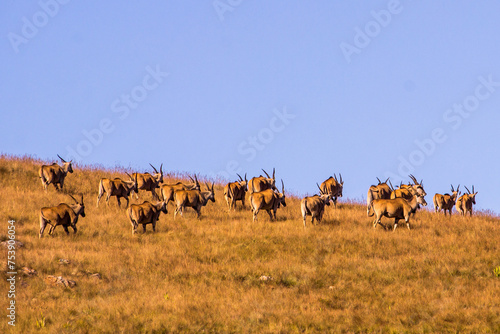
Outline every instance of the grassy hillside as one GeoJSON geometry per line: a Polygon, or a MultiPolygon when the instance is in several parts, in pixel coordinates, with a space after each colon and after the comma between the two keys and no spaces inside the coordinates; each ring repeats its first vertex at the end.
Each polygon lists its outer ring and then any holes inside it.
{"type": "MultiPolygon", "coordinates": [[[[78,234],[66,235],[61,227],[57,227],[53,235],[38,239],[38,214],[41,207],[71,201],[66,194],[58,192],[51,186],[45,192],[38,178],[39,160],[2,156],[0,160],[1,239],[6,240],[8,219],[16,220],[16,237],[25,245],[15,253],[18,271],[25,266],[38,271],[36,276],[17,275],[16,292],[16,326],[12,329],[7,323],[8,284],[0,284],[0,332],[94,333],[173,332],[254,332],[258,333],[295,332],[407,332],[411,333],[500,332],[500,279],[493,272],[500,265],[499,218],[482,212],[473,218],[447,217],[428,212],[419,212],[409,232],[403,223],[394,233],[372,228],[372,218],[367,218],[365,206],[343,202],[335,209],[328,206],[322,225],[303,228],[298,198],[287,198],[287,208],[278,210],[278,221],[272,223],[265,212],[260,213],[258,222],[252,224],[251,211],[241,210],[228,214],[222,192],[222,184],[216,185],[216,202],[202,209],[202,219],[197,221],[195,212],[188,209],[184,219],[173,220],[173,207],[169,204],[169,214],[160,216],[156,234],[149,225],[146,234],[139,233],[134,236],[124,210],[118,208],[114,197],[107,208],[103,199],[98,209],[95,204],[99,179],[103,177],[125,176],[124,170],[106,170],[90,167],[74,166],[75,172],[66,178],[65,191],[73,194],[84,193],[86,217],[78,220],[78,234]],[[47,275],[62,276],[78,283],[74,288],[55,287],[46,281],[47,275]]],[[[2,251],[2,269],[7,267],[6,251],[2,251]]],[[[140,193],[140,200],[150,200],[150,193],[140,193]]],[[[6,269],[2,270],[2,281],[7,279],[6,269]]]]}

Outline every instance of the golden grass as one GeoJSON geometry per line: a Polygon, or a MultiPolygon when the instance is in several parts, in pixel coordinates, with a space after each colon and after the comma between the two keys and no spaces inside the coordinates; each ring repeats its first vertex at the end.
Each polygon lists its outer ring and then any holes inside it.
{"type": "MultiPolygon", "coordinates": [[[[75,172],[66,178],[65,191],[75,194],[83,192],[87,217],[78,219],[78,234],[66,235],[61,227],[56,228],[54,235],[38,239],[38,212],[40,208],[68,201],[68,196],[49,187],[48,192],[43,190],[37,174],[41,160],[3,156],[0,161],[1,236],[5,240],[7,220],[16,219],[16,237],[26,245],[17,251],[16,267],[26,266],[39,272],[34,278],[18,274],[16,327],[11,329],[1,312],[0,332],[103,333],[164,332],[253,332],[257,333],[298,332],[350,332],[413,333],[500,332],[500,279],[492,271],[500,265],[500,218],[484,213],[471,218],[447,217],[424,211],[418,213],[409,232],[403,223],[394,233],[372,228],[372,218],[367,218],[365,206],[354,203],[341,203],[336,209],[328,207],[322,224],[303,228],[298,198],[287,198],[287,208],[278,210],[278,221],[272,223],[265,212],[259,213],[259,220],[252,224],[251,211],[241,210],[228,214],[222,192],[222,184],[216,185],[216,203],[210,203],[202,209],[202,219],[197,221],[195,212],[187,209],[185,217],[173,220],[173,207],[169,204],[169,214],[160,216],[156,234],[148,224],[146,234],[132,236],[130,223],[113,197],[108,208],[102,199],[99,208],[95,206],[98,182],[101,177],[125,176],[123,169],[107,170],[96,167],[74,166],[75,172]],[[48,275],[62,276],[78,282],[74,289],[51,286],[43,279],[48,275]],[[102,279],[91,278],[91,273],[101,273],[102,279]],[[58,259],[68,259],[72,263],[60,264],[58,259]]],[[[1,284],[0,304],[6,315],[7,285],[1,284]]],[[[140,200],[150,200],[150,193],[140,193],[140,200]]],[[[5,251],[1,263],[6,263],[5,251]]]]}

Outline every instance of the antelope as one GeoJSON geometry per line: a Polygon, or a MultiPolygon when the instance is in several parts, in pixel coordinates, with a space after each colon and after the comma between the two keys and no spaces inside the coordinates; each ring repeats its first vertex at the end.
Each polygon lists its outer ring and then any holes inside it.
{"type": "Polygon", "coordinates": [[[390,195],[390,199],[400,198],[404,198],[408,200],[412,198],[416,193],[414,189],[410,184],[410,186],[406,185],[400,185],[398,189],[393,189],[390,195]]]}
{"type": "Polygon", "coordinates": [[[266,171],[262,169],[262,171],[266,174],[267,178],[260,175],[259,177],[255,177],[250,180],[247,187],[250,194],[255,192],[259,192],[267,189],[271,189],[277,191],[279,191],[278,190],[275,185],[275,168],[273,168],[273,175],[271,178],[269,175],[266,171]]]}
{"type": "MultiPolygon", "coordinates": [[[[162,163],[160,167],[160,172],[158,172],[154,166],[150,164],[155,172],[154,176],[149,173],[133,173],[134,178],[138,177],[137,178],[138,182],[138,190],[150,191],[154,200],[159,200],[158,194],[157,196],[155,189],[158,188],[163,181],[162,163]]],[[[139,198],[136,192],[136,198],[139,198]]]]}
{"type": "Polygon", "coordinates": [[[377,176],[378,184],[379,185],[374,185],[370,186],[370,187],[367,194],[367,213],[369,216],[369,208],[372,201],[376,199],[389,199],[391,195],[391,189],[387,183],[390,179],[388,177],[383,183],[377,176]]]}
{"type": "Polygon", "coordinates": [[[245,196],[248,189],[248,183],[246,173],[244,179],[238,174],[237,174],[240,180],[235,182],[228,183],[224,188],[224,196],[229,208],[230,212],[232,207],[235,211],[236,201],[241,201],[243,209],[245,206],[245,196]]]}
{"type": "Polygon", "coordinates": [[[109,207],[109,200],[111,196],[116,196],[119,208],[121,205],[120,199],[123,197],[127,202],[125,209],[129,206],[129,195],[133,190],[137,195],[138,191],[137,173],[134,180],[130,174],[126,173],[130,179],[130,181],[125,181],[119,178],[116,178],[112,180],[107,178],[101,178],[99,185],[99,191],[97,199],[96,207],[98,207],[100,200],[104,193],[106,193],[106,202],[109,207]]]}
{"type": "Polygon", "coordinates": [[[210,187],[206,182],[205,184],[208,191],[192,190],[179,190],[174,193],[174,200],[176,204],[176,209],[174,213],[174,220],[178,212],[183,216],[183,212],[185,207],[190,207],[194,209],[197,213],[197,218],[199,219],[201,215],[201,208],[207,204],[209,200],[215,203],[214,182],[210,187]]]}
{"type": "Polygon", "coordinates": [[[58,155],[57,155],[63,164],[61,168],[56,162],[51,165],[42,165],[39,170],[39,176],[41,180],[43,186],[46,191],[49,184],[53,184],[57,191],[59,188],[59,184],[62,191],[63,187],[65,178],[68,173],[73,173],[72,165],[72,161],[67,162],[58,155]]]}
{"type": "Polygon", "coordinates": [[[451,186],[451,190],[452,194],[445,193],[444,195],[436,193],[433,198],[433,202],[435,210],[436,213],[442,211],[440,210],[444,210],[444,214],[446,217],[446,211],[448,210],[450,216],[451,216],[451,212],[453,207],[456,203],[458,195],[460,194],[459,189],[460,184],[455,190],[452,184],[451,186]]]}
{"type": "Polygon", "coordinates": [[[320,195],[315,195],[311,197],[306,197],[301,200],[301,211],[303,219],[304,229],[306,226],[306,216],[312,216],[311,224],[315,225],[314,224],[314,219],[316,219],[318,224],[321,222],[324,212],[325,205],[329,206],[332,199],[332,194],[326,192],[317,184],[320,191],[320,195]]]}
{"type": "Polygon", "coordinates": [[[162,201],[155,204],[153,204],[145,200],[142,204],[132,204],[127,210],[127,215],[131,223],[132,227],[132,232],[133,236],[137,231],[138,224],[142,224],[143,228],[143,233],[146,233],[146,224],[152,224],[153,232],[155,232],[156,224],[162,212],[166,214],[168,213],[166,202],[162,201]]]}
{"type": "Polygon", "coordinates": [[[463,216],[465,216],[468,211],[471,217],[472,215],[472,206],[476,204],[475,200],[475,196],[476,196],[478,192],[474,192],[474,186],[472,186],[472,194],[471,192],[466,186],[467,194],[464,194],[460,197],[458,199],[456,203],[456,208],[459,213],[463,216]]]}
{"type": "Polygon", "coordinates": [[[419,183],[417,180],[411,173],[409,176],[412,180],[414,183],[414,184],[410,186],[418,193],[418,195],[423,197],[427,195],[424,189],[423,185],[423,181],[422,179],[419,183]]]}
{"type": "MultiPolygon", "coordinates": [[[[412,185],[400,185],[400,188],[392,191],[390,199],[400,198],[404,198],[405,200],[410,201],[416,196],[420,196],[422,197],[412,185]]],[[[414,216],[416,212],[420,207],[418,204],[416,210],[410,213],[410,216],[414,216]]]]}
{"type": "Polygon", "coordinates": [[[409,177],[413,180],[414,184],[407,184],[409,185],[400,184],[400,185],[399,189],[393,190],[390,197],[392,199],[400,197],[402,197],[408,200],[416,193],[420,196],[424,196],[427,194],[426,193],[423,187],[423,181],[418,182],[414,176],[413,175],[409,175],[409,177]]]}
{"type": "Polygon", "coordinates": [[[190,184],[185,184],[181,182],[179,182],[172,184],[162,184],[160,187],[160,192],[162,196],[163,201],[166,201],[167,205],[170,201],[174,201],[174,195],[175,191],[182,190],[200,190],[200,185],[197,179],[196,175],[194,175],[194,180],[190,175],[189,177],[192,181],[194,183],[190,184]]]}
{"type": "Polygon", "coordinates": [[[321,183],[321,187],[320,187],[322,194],[330,194],[333,200],[333,202],[336,208],[337,201],[337,197],[342,197],[343,187],[344,182],[342,178],[341,174],[339,174],[340,178],[340,182],[337,178],[335,173],[333,178],[331,175],[330,178],[321,183]]]}
{"type": "Polygon", "coordinates": [[[79,216],[85,217],[85,207],[83,201],[83,195],[81,195],[81,200],[77,201],[72,195],[68,195],[75,201],[75,204],[69,205],[65,203],[61,203],[57,206],[53,207],[45,207],[41,208],[40,215],[40,223],[39,238],[42,238],[45,229],[48,223],[51,226],[49,230],[49,235],[51,235],[57,225],[62,225],[67,235],[69,235],[68,227],[71,226],[76,235],[77,230],[76,226],[79,216]]]}
{"type": "Polygon", "coordinates": [[[427,206],[427,204],[423,196],[416,195],[409,201],[403,198],[387,199],[374,199],[368,207],[369,212],[368,217],[372,217],[375,213],[376,217],[373,224],[375,229],[378,223],[386,229],[388,228],[380,222],[383,215],[388,218],[395,218],[393,232],[397,227],[398,221],[404,218],[408,228],[410,230],[409,218],[410,220],[410,215],[416,211],[419,205],[427,206]],[[370,208],[374,212],[370,214],[370,208]]]}
{"type": "Polygon", "coordinates": [[[275,192],[273,189],[267,189],[259,192],[255,192],[251,194],[249,199],[253,214],[253,221],[256,221],[259,210],[266,210],[270,217],[271,221],[273,220],[273,213],[274,215],[274,220],[276,220],[276,212],[278,208],[282,205],[286,207],[284,187],[283,180],[282,182],[282,193],[275,192]]]}

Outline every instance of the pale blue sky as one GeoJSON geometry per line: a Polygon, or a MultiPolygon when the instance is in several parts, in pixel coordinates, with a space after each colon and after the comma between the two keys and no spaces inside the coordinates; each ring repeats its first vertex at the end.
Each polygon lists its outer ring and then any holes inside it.
{"type": "Polygon", "coordinates": [[[379,178],[390,176],[395,184],[410,171],[424,182],[429,204],[435,192],[449,192],[451,183],[476,187],[478,209],[491,209],[500,214],[499,140],[500,80],[500,3],[496,1],[252,1],[245,0],[124,2],[120,1],[5,1],[0,4],[0,71],[3,120],[0,124],[0,152],[19,155],[29,154],[44,159],[56,159],[56,153],[84,164],[122,165],[144,170],[163,162],[165,170],[235,177],[233,170],[253,176],[276,167],[277,177],[283,179],[288,190],[301,194],[317,192],[314,184],[341,172],[345,181],[344,197],[365,199],[367,188],[379,178]]]}

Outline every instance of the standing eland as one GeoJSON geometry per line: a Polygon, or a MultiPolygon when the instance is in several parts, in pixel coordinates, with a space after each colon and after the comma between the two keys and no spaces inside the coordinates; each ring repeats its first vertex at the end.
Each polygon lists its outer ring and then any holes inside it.
{"type": "Polygon", "coordinates": [[[285,194],[283,181],[281,181],[282,185],[282,193],[278,193],[272,189],[267,189],[259,192],[255,192],[251,194],[249,199],[253,214],[253,219],[254,223],[257,219],[257,216],[260,210],[266,210],[270,217],[271,221],[273,220],[273,214],[276,221],[276,214],[277,210],[281,205],[286,208],[285,194]]]}
{"type": "Polygon", "coordinates": [[[201,208],[207,204],[209,200],[215,203],[214,182],[210,187],[206,182],[207,191],[193,190],[179,190],[174,193],[174,200],[176,204],[176,209],[174,213],[174,220],[178,212],[183,216],[184,208],[189,207],[193,208],[197,213],[197,218],[199,219],[201,215],[201,208]]]}
{"type": "Polygon", "coordinates": [[[228,206],[229,211],[236,209],[236,201],[241,201],[243,209],[245,206],[245,199],[246,193],[248,189],[248,183],[246,173],[244,179],[238,174],[237,174],[240,180],[235,182],[231,182],[225,185],[224,190],[224,196],[228,206]]]}
{"type": "Polygon", "coordinates": [[[76,234],[77,230],[76,226],[79,216],[85,217],[85,207],[83,201],[83,194],[79,202],[72,195],[68,195],[76,202],[72,206],[65,203],[61,203],[54,207],[43,207],[40,212],[40,225],[39,238],[42,238],[45,229],[48,223],[51,226],[49,230],[49,235],[51,235],[57,225],[63,226],[65,233],[69,234],[68,228],[70,225],[76,234]]]}
{"type": "Polygon", "coordinates": [[[472,216],[473,207],[476,203],[475,198],[478,192],[474,192],[474,184],[472,187],[472,193],[466,186],[467,193],[459,197],[456,203],[456,208],[458,212],[459,213],[463,216],[466,216],[467,212],[472,216]]]}
{"type": "Polygon", "coordinates": [[[194,178],[194,180],[190,175],[189,177],[192,181],[194,183],[189,184],[185,184],[181,182],[179,182],[172,184],[162,184],[160,187],[160,192],[162,196],[163,201],[166,201],[167,205],[170,201],[174,201],[174,195],[175,191],[182,190],[200,190],[200,185],[197,178],[196,174],[195,173],[194,178]]]}
{"type": "Polygon", "coordinates": [[[132,234],[136,234],[138,225],[142,224],[144,234],[146,231],[146,224],[152,224],[153,232],[157,231],[156,230],[156,224],[162,212],[166,214],[168,213],[166,203],[167,202],[163,201],[153,204],[145,200],[142,204],[132,204],[127,210],[127,215],[131,223],[132,227],[132,234]]]}
{"type": "Polygon", "coordinates": [[[438,193],[435,194],[433,198],[433,202],[436,214],[437,213],[444,209],[444,214],[446,217],[446,211],[448,211],[450,216],[451,216],[452,209],[453,207],[456,203],[457,199],[460,194],[459,190],[460,184],[455,190],[452,184],[451,187],[451,195],[447,193],[443,195],[438,193]]]}
{"type": "Polygon", "coordinates": [[[49,184],[53,184],[56,190],[62,190],[64,185],[65,178],[68,173],[73,173],[72,165],[72,161],[67,162],[58,155],[57,155],[63,164],[61,168],[56,162],[51,165],[42,165],[39,170],[39,176],[41,180],[43,186],[46,191],[49,184]]]}
{"type": "Polygon", "coordinates": [[[332,198],[335,207],[336,207],[337,201],[337,197],[342,197],[343,189],[344,182],[340,173],[339,174],[340,180],[338,179],[337,178],[335,173],[333,177],[332,176],[323,182],[321,184],[320,189],[323,195],[324,194],[330,194],[332,198]]]}
{"type": "MultiPolygon", "coordinates": [[[[160,187],[160,185],[163,181],[162,163],[160,167],[160,172],[158,172],[154,166],[150,164],[150,165],[156,173],[152,175],[149,173],[133,173],[133,178],[137,178],[138,184],[138,190],[150,191],[154,200],[160,200],[156,193],[155,189],[160,187]]],[[[136,192],[136,198],[139,199],[138,195],[136,192]]]]}
{"type": "Polygon", "coordinates": [[[306,216],[312,216],[311,223],[313,226],[315,218],[318,224],[321,223],[322,218],[324,213],[325,206],[329,206],[331,201],[333,201],[331,193],[325,191],[317,184],[320,191],[320,195],[310,196],[312,197],[306,197],[301,200],[301,210],[303,221],[304,229],[306,226],[306,216]]]}
{"type": "Polygon", "coordinates": [[[277,191],[279,191],[278,190],[275,185],[275,168],[273,168],[273,173],[271,178],[268,173],[264,170],[262,168],[262,171],[266,174],[267,178],[261,175],[258,177],[254,177],[249,181],[248,186],[248,190],[249,194],[256,192],[259,192],[267,189],[271,189],[277,191]]]}
{"type": "Polygon", "coordinates": [[[124,198],[127,202],[125,209],[129,204],[129,194],[133,191],[137,194],[138,190],[137,173],[135,179],[127,173],[131,181],[125,181],[119,178],[116,178],[112,180],[107,178],[101,178],[99,185],[99,191],[97,199],[96,207],[98,207],[100,200],[104,193],[106,193],[106,202],[109,207],[109,200],[111,196],[116,196],[119,208],[121,206],[120,198],[124,198]]]}
{"type": "Polygon", "coordinates": [[[376,199],[372,201],[368,207],[369,217],[376,216],[373,224],[374,228],[379,224],[386,229],[388,228],[381,223],[381,218],[384,216],[388,218],[395,218],[393,232],[397,227],[399,220],[404,219],[407,225],[407,229],[411,228],[409,222],[411,213],[415,213],[419,205],[427,206],[427,204],[423,196],[416,195],[409,201],[404,198],[386,199],[376,199]],[[374,211],[370,215],[370,210],[374,211]]]}

